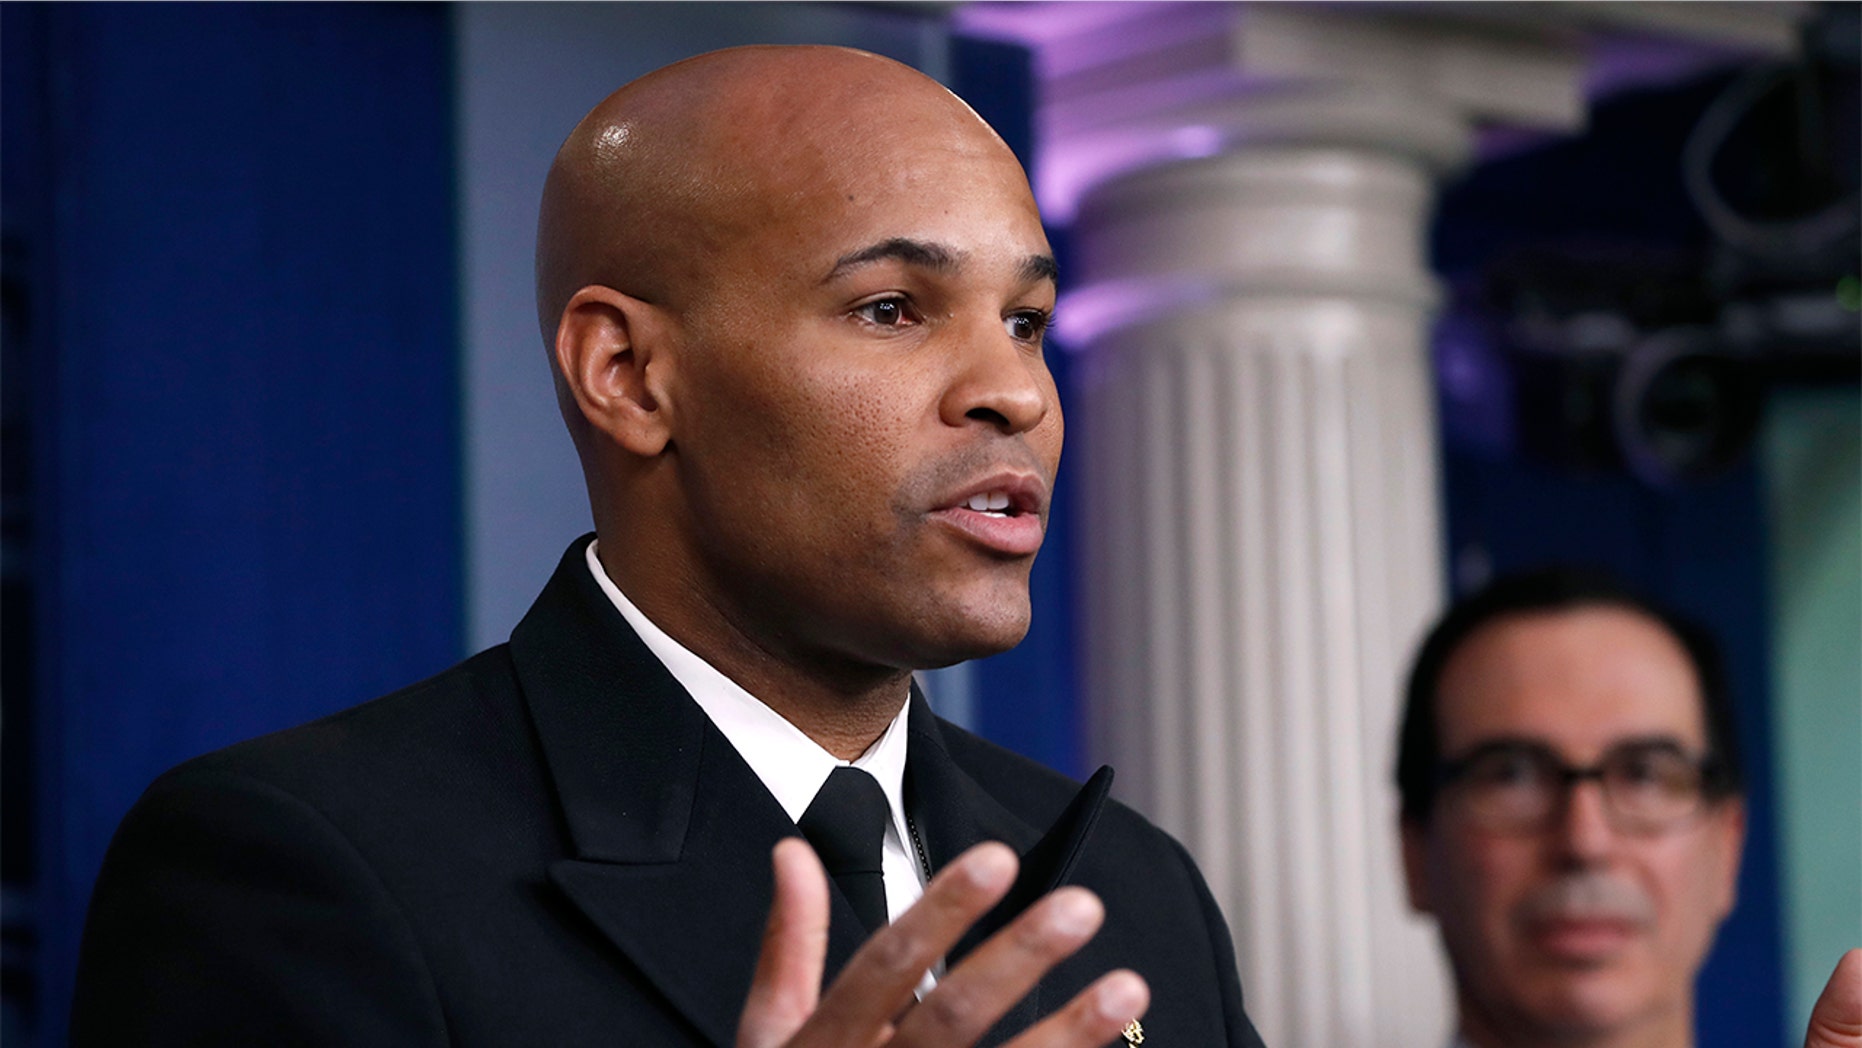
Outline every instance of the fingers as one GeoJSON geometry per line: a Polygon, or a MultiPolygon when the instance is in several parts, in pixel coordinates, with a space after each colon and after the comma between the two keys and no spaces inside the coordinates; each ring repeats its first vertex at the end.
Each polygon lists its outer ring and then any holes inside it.
{"type": "Polygon", "coordinates": [[[1102,1045],[1114,1039],[1132,1022],[1143,1014],[1149,1003],[1148,987],[1140,976],[1131,971],[1119,970],[1103,976],[1073,999],[1064,1009],[1050,1016],[1007,1044],[1003,1048],[1055,1048],[1102,1045]]]}
{"type": "Polygon", "coordinates": [[[773,851],[774,898],[752,984],[738,1027],[737,1048],[777,1048],[797,1032],[816,1009],[827,948],[830,905],[826,875],[812,849],[799,838],[784,838],[773,851]]]}
{"type": "MultiPolygon", "coordinates": [[[[901,1020],[895,1045],[967,1045],[978,1039],[1054,965],[1072,954],[1098,931],[1105,913],[1097,897],[1081,888],[1064,888],[1050,894],[977,949],[938,984],[936,990],[901,1020]]],[[[1102,1044],[1142,1010],[1146,993],[1142,981],[1128,972],[1102,986],[1096,984],[1050,1020],[1028,1032],[1028,1045],[1102,1044]]]]}
{"type": "Polygon", "coordinates": [[[950,950],[967,928],[1007,893],[1018,867],[1014,853],[1002,844],[986,843],[967,850],[930,882],[922,899],[894,922],[871,937],[847,965],[828,992],[795,1045],[871,1045],[910,1000],[911,993],[923,974],[950,950]]]}
{"type": "Polygon", "coordinates": [[[1862,949],[1851,949],[1841,958],[1812,1011],[1804,1048],[1862,1048],[1862,949]]]}
{"type": "MultiPolygon", "coordinates": [[[[738,1048],[799,1048],[806,1045],[873,1045],[883,1040],[900,1047],[972,1045],[1053,966],[1073,953],[1096,933],[1105,916],[1099,900],[1085,889],[1067,888],[1051,893],[978,948],[944,978],[922,1004],[899,1016],[924,972],[945,955],[968,928],[1007,893],[1018,867],[1013,852],[1000,844],[984,844],[967,851],[930,883],[921,901],[862,947],[819,1003],[817,992],[826,955],[829,903],[826,877],[812,851],[798,839],[787,839],[774,850],[776,885],[770,920],[738,1034],[738,1048]]],[[[1124,970],[1104,976],[1061,1009],[1011,1042],[1011,1048],[1050,1048],[1105,1044],[1148,1006],[1148,989],[1138,975],[1124,970]]]]}

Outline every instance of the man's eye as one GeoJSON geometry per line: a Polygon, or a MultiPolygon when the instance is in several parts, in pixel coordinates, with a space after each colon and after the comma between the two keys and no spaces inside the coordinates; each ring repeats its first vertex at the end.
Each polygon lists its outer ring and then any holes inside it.
{"type": "Polygon", "coordinates": [[[877,326],[884,327],[899,327],[910,323],[912,319],[906,300],[895,297],[875,300],[856,308],[854,312],[858,316],[877,326]]]}
{"type": "Polygon", "coordinates": [[[1005,326],[1011,337],[1023,342],[1037,342],[1042,338],[1049,323],[1049,317],[1046,313],[1037,311],[1027,311],[1011,314],[1005,320],[1005,326]]]}
{"type": "Polygon", "coordinates": [[[1618,778],[1626,783],[1647,784],[1659,781],[1666,777],[1664,763],[1647,754],[1631,754],[1616,764],[1614,770],[1618,778]]]}
{"type": "Polygon", "coordinates": [[[1680,792],[1692,789],[1698,777],[1698,770],[1694,764],[1679,754],[1661,750],[1626,752],[1610,762],[1606,772],[1620,788],[1680,792]]]}
{"type": "Polygon", "coordinates": [[[1526,754],[1493,754],[1477,764],[1470,775],[1471,780],[1480,786],[1495,788],[1530,786],[1538,784],[1545,776],[1539,762],[1526,754]]]}

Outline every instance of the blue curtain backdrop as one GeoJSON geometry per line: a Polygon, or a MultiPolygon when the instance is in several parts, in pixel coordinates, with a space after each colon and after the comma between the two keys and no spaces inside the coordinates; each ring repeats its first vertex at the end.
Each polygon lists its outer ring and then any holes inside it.
{"type": "Polygon", "coordinates": [[[36,941],[28,995],[8,994],[9,1021],[37,1027],[39,1044],[61,1044],[77,939],[90,886],[115,823],[151,778],[180,759],[347,706],[440,669],[459,656],[458,426],[447,11],[419,6],[8,5],[4,7],[8,279],[23,301],[32,440],[27,623],[7,622],[8,659],[27,625],[36,655],[31,704],[36,733],[30,882],[7,885],[9,949],[36,941]]]}

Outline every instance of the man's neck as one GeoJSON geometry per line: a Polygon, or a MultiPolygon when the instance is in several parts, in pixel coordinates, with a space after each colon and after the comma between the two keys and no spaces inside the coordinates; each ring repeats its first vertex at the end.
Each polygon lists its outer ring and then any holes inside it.
{"type": "Polygon", "coordinates": [[[720,660],[715,653],[692,648],[698,654],[837,758],[849,762],[864,753],[886,730],[909,695],[910,673],[902,671],[855,691],[827,683],[807,674],[794,673],[780,664],[770,666],[757,659],[720,660]]]}
{"type": "Polygon", "coordinates": [[[910,694],[910,671],[824,664],[827,660],[802,661],[770,650],[736,629],[678,632],[660,622],[669,635],[792,724],[838,759],[851,761],[867,750],[886,730],[910,694]]]}
{"type": "Polygon", "coordinates": [[[867,750],[886,730],[910,694],[910,671],[821,656],[811,658],[777,650],[707,604],[653,600],[653,587],[630,585],[610,561],[608,551],[598,545],[595,552],[604,574],[655,627],[775,712],[838,759],[851,761],[867,750]]]}

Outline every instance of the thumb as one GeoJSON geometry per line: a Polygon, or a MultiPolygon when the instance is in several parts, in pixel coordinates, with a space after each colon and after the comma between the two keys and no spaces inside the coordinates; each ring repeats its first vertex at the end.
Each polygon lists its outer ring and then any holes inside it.
{"type": "Polygon", "coordinates": [[[1862,1048],[1862,949],[1850,949],[1841,959],[1812,1011],[1804,1048],[1862,1048]]]}
{"type": "Polygon", "coordinates": [[[830,900],[825,872],[811,848],[798,837],[780,840],[773,851],[774,897],[753,981],[740,1019],[736,1048],[777,1048],[789,1040],[814,1012],[818,1002],[827,949],[830,900]]]}

